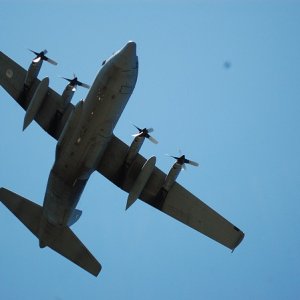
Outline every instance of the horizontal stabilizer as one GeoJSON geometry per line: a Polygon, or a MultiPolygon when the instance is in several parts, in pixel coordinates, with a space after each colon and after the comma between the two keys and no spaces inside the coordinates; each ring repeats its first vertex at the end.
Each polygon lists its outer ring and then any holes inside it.
{"type": "Polygon", "coordinates": [[[38,237],[39,227],[42,214],[42,208],[41,206],[18,195],[4,188],[0,188],[0,201],[20,220],[34,235],[38,237]]]}
{"type": "Polygon", "coordinates": [[[47,229],[47,241],[41,240],[42,244],[44,244],[79,266],[95,276],[99,274],[101,268],[100,264],[83,244],[72,231],[69,227],[59,227],[50,223],[42,217],[42,207],[35,203],[12,192],[4,188],[0,188],[0,200],[23,224],[39,239],[42,231],[39,225],[43,224],[43,228],[47,229]]]}
{"type": "Polygon", "coordinates": [[[60,234],[55,237],[56,238],[52,240],[46,245],[55,251],[59,253],[66,258],[70,260],[79,266],[95,276],[97,276],[101,270],[101,265],[77,237],[72,231],[69,227],[64,227],[60,230],[60,234]]]}

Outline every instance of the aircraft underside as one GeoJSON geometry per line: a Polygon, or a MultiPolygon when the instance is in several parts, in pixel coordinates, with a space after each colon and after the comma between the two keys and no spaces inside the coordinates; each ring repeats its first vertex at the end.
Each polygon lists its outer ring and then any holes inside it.
{"type": "Polygon", "coordinates": [[[179,184],[176,179],[186,164],[197,166],[197,163],[188,159],[184,155],[172,157],[176,160],[167,174],[156,167],[156,160],[154,156],[147,159],[138,153],[146,138],[156,144],[156,140],[150,135],[152,128],[140,128],[135,126],[138,131],[129,147],[112,133],[135,87],[138,73],[138,59],[136,53],[136,43],[128,42],[124,47],[105,60],[90,89],[85,100],[80,101],[74,106],[71,100],[78,86],[89,88],[89,85],[79,81],[75,74],[73,79],[65,78],[69,83],[61,95],[49,87],[49,77],[39,80],[37,77],[44,60],[56,66],[55,61],[46,56],[47,50],[39,52],[32,51],[36,56],[26,70],[0,51],[0,84],[25,111],[23,130],[35,121],[51,136],[57,141],[55,160],[48,178],[43,207],[5,188],[0,188],[0,200],[37,238],[42,248],[47,246],[95,276],[99,274],[101,265],[69,227],[81,217],[81,210],[75,209],[91,173],[97,171],[128,194],[126,210],[138,199],[172,217],[232,250],[238,246],[244,237],[243,232],[179,184]]]}

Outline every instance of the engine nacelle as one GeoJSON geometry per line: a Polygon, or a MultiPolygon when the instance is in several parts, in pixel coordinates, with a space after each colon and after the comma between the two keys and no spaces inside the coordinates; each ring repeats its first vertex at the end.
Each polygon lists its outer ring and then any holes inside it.
{"type": "Polygon", "coordinates": [[[30,88],[33,82],[37,77],[41,68],[43,61],[44,60],[39,60],[41,61],[35,62],[33,61],[30,65],[27,72],[25,79],[24,84],[26,88],[30,88]]]}
{"type": "Polygon", "coordinates": [[[176,162],[172,167],[165,179],[165,181],[162,187],[164,190],[168,192],[172,187],[176,180],[178,176],[181,171],[182,167],[182,165],[176,162]]]}
{"type": "Polygon", "coordinates": [[[70,103],[75,92],[75,90],[73,86],[69,84],[68,84],[64,90],[62,94],[62,97],[64,101],[64,107],[65,107],[70,103]]]}
{"type": "Polygon", "coordinates": [[[50,78],[46,77],[40,83],[37,87],[35,92],[26,111],[26,112],[23,125],[23,130],[33,121],[43,103],[43,102],[48,91],[49,83],[49,79],[50,78]]]}
{"type": "Polygon", "coordinates": [[[138,137],[135,137],[129,148],[125,161],[125,166],[128,167],[129,167],[135,158],[142,146],[145,140],[145,137],[141,136],[136,136],[138,137]]]}

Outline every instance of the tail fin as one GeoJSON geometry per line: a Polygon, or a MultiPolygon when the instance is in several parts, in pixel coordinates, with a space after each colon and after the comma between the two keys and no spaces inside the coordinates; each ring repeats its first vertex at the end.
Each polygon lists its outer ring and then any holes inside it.
{"type": "MultiPolygon", "coordinates": [[[[101,265],[100,264],[72,231],[69,227],[58,227],[47,222],[47,235],[51,237],[45,244],[66,258],[70,260],[88,272],[96,276],[98,275],[101,269],[101,265]]],[[[35,203],[12,192],[4,188],[0,188],[0,201],[24,224],[38,239],[42,238],[40,235],[40,226],[42,219],[42,207],[35,203]]],[[[43,222],[45,221],[43,217],[43,222]]]]}

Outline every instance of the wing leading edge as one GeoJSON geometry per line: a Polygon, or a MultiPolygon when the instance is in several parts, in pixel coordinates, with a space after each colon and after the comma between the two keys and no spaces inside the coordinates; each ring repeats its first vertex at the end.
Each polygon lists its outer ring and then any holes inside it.
{"type": "MultiPolygon", "coordinates": [[[[192,228],[200,232],[214,240],[233,250],[240,244],[244,237],[244,233],[231,223],[179,184],[175,182],[171,189],[166,195],[162,195],[161,191],[166,175],[166,174],[156,167],[153,172],[142,192],[139,198],[146,203],[156,208],[192,228]]],[[[128,150],[128,146],[118,138],[114,136],[103,157],[97,170],[109,180],[128,193],[129,193],[144,164],[147,160],[139,154],[129,168],[126,168],[124,164],[128,150]]]]}

